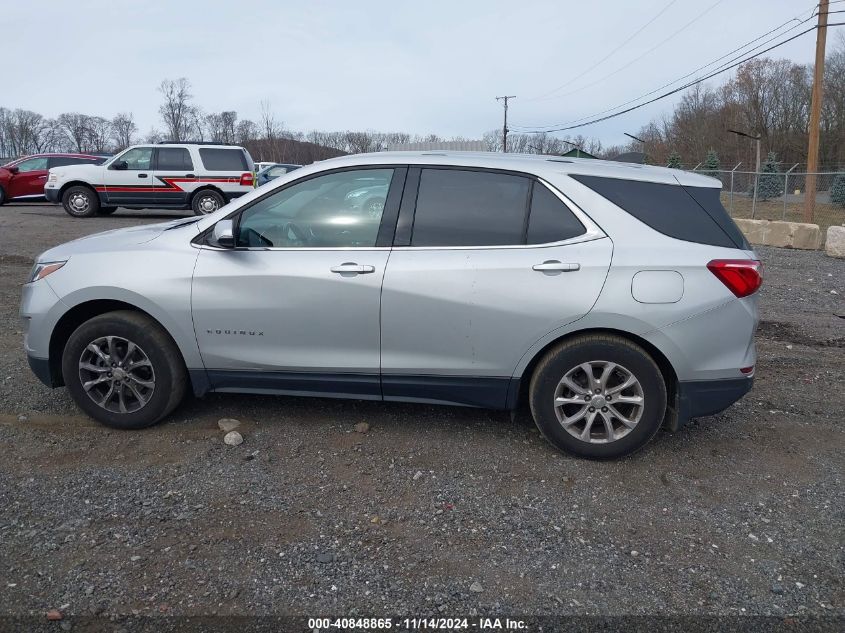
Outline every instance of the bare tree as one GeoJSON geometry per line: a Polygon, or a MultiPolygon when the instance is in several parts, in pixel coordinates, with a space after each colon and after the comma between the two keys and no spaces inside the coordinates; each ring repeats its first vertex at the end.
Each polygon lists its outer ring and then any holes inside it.
{"type": "Polygon", "coordinates": [[[190,82],[184,77],[175,80],[164,79],[158,89],[164,98],[164,102],[158,109],[170,140],[187,140],[190,134],[195,131],[198,123],[198,111],[191,103],[190,82]]]}
{"type": "Polygon", "coordinates": [[[63,113],[58,118],[58,122],[72,149],[77,152],[84,152],[86,148],[90,133],[90,116],[78,113],[63,113]]]}
{"type": "Polygon", "coordinates": [[[245,119],[238,122],[236,128],[236,142],[241,145],[243,145],[258,138],[258,127],[252,120],[245,119]]]}
{"type": "Polygon", "coordinates": [[[107,152],[112,135],[112,126],[111,121],[102,117],[90,117],[89,123],[88,150],[98,153],[102,153],[107,152]]]}
{"type": "Polygon", "coordinates": [[[133,144],[133,139],[138,130],[132,113],[118,113],[112,120],[112,139],[115,145],[115,150],[119,151],[133,144]]]}

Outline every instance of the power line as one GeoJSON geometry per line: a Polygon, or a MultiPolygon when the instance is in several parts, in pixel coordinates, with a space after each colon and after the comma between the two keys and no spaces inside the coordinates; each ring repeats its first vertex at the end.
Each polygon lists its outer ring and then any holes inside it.
{"type": "Polygon", "coordinates": [[[586,89],[599,84],[625,70],[657,49],[673,39],[725,0],[717,0],[713,4],[699,14],[669,36],[623,66],[600,78],[592,82],[570,91],[547,98],[545,99],[557,99],[576,94],[586,89]]]}
{"type": "MultiPolygon", "coordinates": [[[[738,47],[716,59],[688,73],[635,98],[602,111],[563,123],[540,125],[515,125],[514,128],[531,129],[544,129],[550,127],[567,125],[578,122],[613,111],[624,106],[629,105],[654,94],[693,75],[746,48],[758,41],[781,29],[792,22],[798,22],[785,31],[740,54],[745,55],[785,35],[815,17],[815,10],[812,15],[802,20],[797,16],[790,19],[778,26],[738,47]]],[[[736,58],[717,67],[718,68],[730,63],[736,58]]],[[[844,3],[844,0],[837,0],[844,3]]]]}
{"type": "MultiPolygon", "coordinates": [[[[565,131],[590,125],[617,117],[677,93],[696,84],[711,78],[783,45],[817,29],[817,27],[813,26],[783,41],[735,63],[663,94],[647,101],[619,112],[602,117],[593,119],[587,122],[568,126],[524,133],[533,134],[565,131]]],[[[845,21],[840,23],[828,24],[827,27],[845,25],[845,21]]]]}
{"type": "Polygon", "coordinates": [[[537,97],[527,99],[527,101],[543,100],[545,98],[570,85],[599,66],[621,49],[655,21],[673,5],[678,1],[672,0],[650,20],[600,60],[585,70],[580,74],[552,90],[537,97]]]}

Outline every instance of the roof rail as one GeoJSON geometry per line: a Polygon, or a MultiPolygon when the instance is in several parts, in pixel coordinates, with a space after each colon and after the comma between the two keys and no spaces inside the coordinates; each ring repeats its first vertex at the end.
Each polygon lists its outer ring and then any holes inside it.
{"type": "Polygon", "coordinates": [[[163,141],[159,141],[155,144],[162,145],[172,144],[183,145],[216,145],[223,146],[240,147],[240,145],[229,143],[224,143],[212,141],[182,141],[167,140],[163,141]]]}

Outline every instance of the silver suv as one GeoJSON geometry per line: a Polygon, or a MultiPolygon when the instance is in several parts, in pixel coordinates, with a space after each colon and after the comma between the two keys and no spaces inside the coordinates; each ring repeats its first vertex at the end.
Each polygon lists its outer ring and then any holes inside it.
{"type": "Polygon", "coordinates": [[[580,456],[604,458],[628,454],[647,443],[662,425],[674,431],[691,418],[721,411],[749,391],[753,382],[760,262],[721,204],[719,181],[681,171],[583,159],[487,154],[386,152],[333,159],[302,168],[249,193],[209,216],[107,232],[55,247],[39,257],[21,298],[26,349],[33,372],[50,387],[66,385],[80,408],[103,424],[124,429],[146,428],[168,415],[190,389],[198,397],[210,391],[300,395],[462,405],[511,410],[527,402],[542,433],[557,447],[580,456]]]}

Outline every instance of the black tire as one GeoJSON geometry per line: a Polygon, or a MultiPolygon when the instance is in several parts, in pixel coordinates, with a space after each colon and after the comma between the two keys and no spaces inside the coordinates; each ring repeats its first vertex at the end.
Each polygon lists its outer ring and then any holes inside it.
{"type": "MultiPolygon", "coordinates": [[[[187,374],[182,357],[174,341],[160,325],[145,315],[132,311],[114,311],[93,318],[80,325],[71,335],[63,351],[62,370],[64,381],[77,405],[92,418],[109,427],[120,429],[141,429],[155,424],[171,412],[181,401],[186,391],[187,374]],[[107,378],[102,387],[92,387],[93,396],[84,389],[81,372],[110,378],[113,374],[87,372],[79,367],[82,357],[92,343],[104,337],[116,337],[134,343],[142,356],[148,358],[150,370],[143,368],[128,372],[136,374],[142,370],[150,373],[139,376],[148,381],[152,378],[153,388],[147,393],[148,401],[135,409],[141,400],[132,396],[128,387],[118,386],[124,392],[127,412],[108,410],[93,400],[96,395],[101,395],[98,389],[107,390],[112,383],[107,378]]],[[[115,342],[114,358],[119,360],[126,348],[115,342]]],[[[109,362],[103,361],[97,372],[108,371],[109,362]]],[[[119,408],[119,404],[112,400],[108,406],[119,408]]]]}
{"type": "Polygon", "coordinates": [[[536,424],[547,440],[562,451],[582,457],[597,459],[609,459],[628,455],[643,447],[659,431],[666,408],[666,386],[659,367],[643,348],[622,337],[601,334],[579,336],[564,342],[551,349],[535,368],[530,385],[530,406],[536,424]],[[577,373],[570,375],[577,387],[586,388],[588,379],[585,370],[578,370],[580,365],[593,362],[597,364],[593,373],[596,378],[601,378],[601,363],[614,363],[622,368],[612,370],[606,384],[611,385],[623,384],[628,373],[639,381],[639,387],[631,387],[609,397],[618,399],[624,395],[628,401],[639,396],[643,400],[641,405],[602,401],[606,392],[601,392],[601,400],[586,402],[586,397],[597,397],[593,389],[577,391],[564,387],[562,392],[557,392],[560,382],[571,370],[577,373]],[[574,436],[586,430],[587,419],[566,426],[558,417],[558,409],[564,417],[574,417],[579,414],[589,416],[591,411],[596,411],[595,426],[588,432],[593,442],[574,436]],[[585,402],[555,408],[555,399],[558,395],[574,401],[583,397],[585,402]],[[620,413],[630,421],[639,414],[639,420],[631,427],[623,425],[613,413],[620,413]],[[611,433],[606,428],[605,416],[619,438],[608,442],[611,433]],[[599,409],[588,408],[595,402],[599,409]],[[630,390],[641,390],[640,396],[630,390]],[[603,436],[606,443],[592,443],[601,441],[603,436]],[[601,411],[609,411],[606,417],[601,411]]]}
{"type": "Polygon", "coordinates": [[[82,185],[77,185],[68,188],[62,195],[62,203],[65,210],[69,215],[79,218],[88,217],[92,217],[98,214],[100,207],[98,195],[92,188],[82,185]]]}
{"type": "Polygon", "coordinates": [[[201,189],[192,196],[191,207],[195,215],[206,215],[214,212],[226,204],[222,195],[218,192],[212,189],[201,189]]]}
{"type": "Polygon", "coordinates": [[[3,205],[6,201],[6,195],[5,191],[1,185],[0,188],[0,205],[3,205]]]}
{"type": "Polygon", "coordinates": [[[117,207],[100,207],[99,211],[98,212],[99,215],[110,215],[117,211],[117,207]]]}

